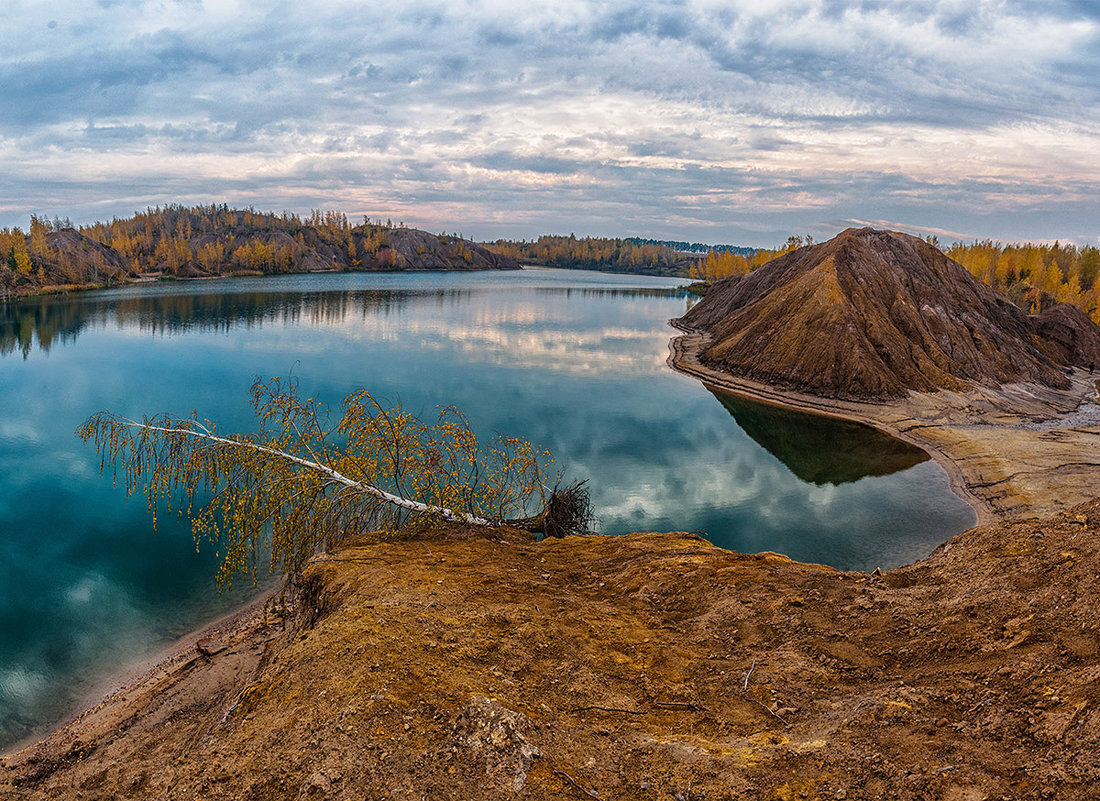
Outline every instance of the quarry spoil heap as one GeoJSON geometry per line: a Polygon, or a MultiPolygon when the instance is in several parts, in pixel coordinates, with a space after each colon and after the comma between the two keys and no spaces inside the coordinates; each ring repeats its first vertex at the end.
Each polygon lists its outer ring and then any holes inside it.
{"type": "Polygon", "coordinates": [[[1064,368],[1100,362],[1100,329],[1078,310],[1061,304],[1034,318],[985,285],[927,241],[906,234],[865,228],[848,229],[829,241],[793,250],[747,275],[724,279],[711,287],[706,297],[677,322],[682,328],[707,332],[711,337],[699,360],[706,366],[734,376],[823,397],[857,400],[884,400],[906,396],[909,391],[964,390],[973,385],[993,387],[1017,382],[1036,383],[1060,390],[1069,386],[1064,368]]]}

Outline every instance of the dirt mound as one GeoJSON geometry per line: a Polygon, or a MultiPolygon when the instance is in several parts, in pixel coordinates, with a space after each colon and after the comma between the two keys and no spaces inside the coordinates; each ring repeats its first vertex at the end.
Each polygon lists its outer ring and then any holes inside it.
{"type": "Polygon", "coordinates": [[[353,227],[339,214],[305,224],[295,217],[223,210],[212,217],[204,211],[174,207],[152,213],[160,222],[141,221],[143,235],[131,232],[113,239],[97,228],[101,243],[70,227],[47,232],[42,242],[26,235],[31,268],[12,266],[0,258],[0,294],[20,296],[51,290],[108,286],[131,279],[164,277],[194,279],[239,274],[338,271],[465,270],[519,269],[519,262],[455,235],[430,233],[410,228],[365,222],[353,227]]]}
{"type": "Polygon", "coordinates": [[[1036,331],[1041,339],[1046,353],[1055,361],[1066,364],[1085,367],[1100,365],[1100,329],[1080,308],[1062,302],[1031,318],[1036,331]]]}
{"type": "Polygon", "coordinates": [[[45,280],[53,284],[95,284],[125,281],[132,273],[127,260],[116,251],[89,238],[71,228],[65,228],[45,234],[48,250],[39,258],[45,275],[45,280]]]}
{"type": "Polygon", "coordinates": [[[1093,503],[1041,522],[994,525],[963,533],[922,563],[876,575],[842,572],[769,554],[751,556],[725,551],[689,535],[661,534],[526,540],[518,532],[498,531],[490,538],[457,530],[400,543],[362,541],[320,558],[308,574],[295,626],[252,624],[251,636],[221,631],[217,648],[198,646],[36,747],[3,761],[0,798],[203,799],[565,799],[591,797],[611,799],[1092,799],[1100,776],[1100,591],[1095,580],[1100,560],[1100,504],[1093,503]]]}
{"type": "MultiPolygon", "coordinates": [[[[903,397],[909,391],[962,390],[971,384],[994,386],[1016,382],[1035,382],[1064,390],[1068,381],[1025,312],[971,276],[964,268],[921,239],[901,233],[866,229],[848,229],[832,240],[793,251],[744,276],[719,282],[679,321],[685,328],[708,330],[713,338],[700,359],[709,367],[769,384],[824,397],[869,400],[903,397]]],[[[1087,341],[1083,333],[1075,341],[1087,341]]]]}
{"type": "MultiPolygon", "coordinates": [[[[455,236],[442,234],[436,235],[422,230],[409,228],[390,229],[389,236],[393,262],[388,268],[395,269],[426,270],[467,270],[518,269],[518,263],[512,258],[492,252],[482,246],[455,236]]],[[[382,251],[381,258],[386,259],[386,251],[382,251]]]]}

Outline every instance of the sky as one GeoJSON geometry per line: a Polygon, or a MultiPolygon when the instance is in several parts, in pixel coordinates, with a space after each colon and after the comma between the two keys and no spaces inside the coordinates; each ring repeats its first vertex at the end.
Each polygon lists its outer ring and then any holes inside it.
{"type": "Polygon", "coordinates": [[[165,203],[222,203],[278,211],[338,210],[481,239],[531,238],[543,233],[648,237],[769,247],[796,233],[826,238],[849,226],[873,225],[951,240],[1100,241],[1100,0],[863,0],[772,0],[484,2],[283,2],[216,0],[10,0],[0,21],[0,226],[26,226],[31,213],[89,223],[165,203]]]}

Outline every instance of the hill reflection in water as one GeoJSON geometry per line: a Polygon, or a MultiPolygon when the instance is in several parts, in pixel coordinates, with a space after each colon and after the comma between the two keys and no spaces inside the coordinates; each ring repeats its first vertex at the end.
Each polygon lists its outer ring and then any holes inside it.
{"type": "MultiPolygon", "coordinates": [[[[326,325],[375,316],[384,317],[407,308],[410,303],[437,300],[440,304],[461,305],[479,290],[450,287],[443,289],[364,289],[337,291],[248,291],[191,293],[191,285],[178,292],[166,292],[163,284],[153,288],[130,288],[120,293],[95,293],[27,298],[0,305],[0,357],[19,351],[26,357],[36,348],[46,353],[56,345],[74,342],[85,330],[109,325],[134,326],[143,333],[176,335],[190,331],[217,332],[239,327],[259,327],[266,324],[291,325],[326,325]]],[[[539,287],[535,294],[582,298],[601,297],[641,298],[681,296],[678,290],[658,288],[539,287]]]]}
{"type": "Polygon", "coordinates": [[[190,331],[224,331],[239,325],[249,327],[267,324],[322,324],[346,321],[350,315],[385,314],[419,296],[436,294],[441,298],[454,296],[456,292],[361,290],[338,292],[240,292],[220,294],[152,294],[123,297],[77,296],[26,299],[0,307],[0,354],[5,355],[19,349],[26,356],[35,348],[48,352],[55,344],[72,342],[85,330],[112,324],[122,326],[134,325],[143,333],[181,334],[190,331]]]}
{"type": "Polygon", "coordinates": [[[799,479],[819,486],[851,483],[866,477],[888,476],[929,460],[929,455],[917,447],[861,424],[802,412],[752,400],[710,386],[706,387],[728,411],[746,434],[785,465],[799,479]]]}

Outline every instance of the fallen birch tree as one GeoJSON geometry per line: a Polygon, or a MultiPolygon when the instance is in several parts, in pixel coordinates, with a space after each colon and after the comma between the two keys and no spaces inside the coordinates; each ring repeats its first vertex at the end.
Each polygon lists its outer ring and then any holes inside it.
{"type": "Polygon", "coordinates": [[[159,514],[176,512],[190,518],[197,545],[205,539],[215,543],[221,560],[218,586],[230,587],[235,576],[245,575],[255,581],[259,563],[266,556],[272,571],[296,576],[314,554],[348,536],[370,529],[393,533],[411,525],[441,521],[477,526],[515,525],[551,536],[586,532],[592,515],[584,482],[563,486],[550,454],[519,438],[501,436],[484,449],[463,414],[453,407],[442,408],[432,424],[397,408],[385,408],[363,389],[344,398],[343,416],[333,424],[328,409],[314,399],[299,397],[296,381],[256,380],[250,396],[260,426],[253,434],[221,434],[213,422],[164,414],[138,421],[104,411],[90,417],[77,431],[84,441],[93,441],[101,458],[100,469],[122,478],[127,495],[144,494],[155,525],[159,514]]]}

